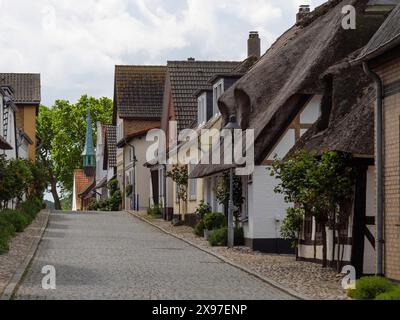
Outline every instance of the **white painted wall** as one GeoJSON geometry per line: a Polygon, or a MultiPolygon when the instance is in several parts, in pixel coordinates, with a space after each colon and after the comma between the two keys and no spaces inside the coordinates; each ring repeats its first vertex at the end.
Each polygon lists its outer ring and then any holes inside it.
{"type": "Polygon", "coordinates": [[[97,123],[97,133],[96,154],[96,184],[98,184],[101,180],[107,176],[107,170],[103,170],[104,154],[104,140],[103,131],[101,123],[97,123]]]}
{"type": "MultiPolygon", "coordinates": [[[[274,188],[280,183],[275,178],[270,176],[266,166],[256,166],[252,178],[253,182],[248,185],[247,195],[248,195],[247,205],[248,209],[248,221],[244,223],[245,237],[249,239],[277,239],[281,238],[280,229],[282,222],[286,215],[286,211],[290,204],[285,203],[283,196],[274,192],[274,188]]],[[[272,152],[268,156],[266,160],[270,161],[275,159],[275,157],[284,158],[294,145],[296,143],[295,130],[288,128],[276,145],[272,152]]],[[[317,95],[313,97],[300,113],[300,122],[303,124],[312,124],[320,117],[320,106],[322,97],[317,95]]],[[[305,134],[306,130],[302,130],[301,134],[305,134]]]]}
{"type": "MultiPolygon", "coordinates": [[[[15,149],[16,143],[16,138],[15,117],[15,111],[12,107],[8,107],[8,127],[8,131],[7,135],[6,140],[13,148],[12,150],[6,150],[5,152],[7,160],[8,159],[15,159],[16,157],[16,147],[15,149]]],[[[7,107],[3,107],[4,110],[7,107]]]]}
{"type": "MultiPolygon", "coordinates": [[[[151,194],[150,195],[151,177],[151,171],[143,165],[146,163],[146,154],[148,147],[153,143],[146,141],[146,136],[140,136],[142,137],[135,138],[130,141],[130,144],[135,147],[136,157],[137,161],[135,170],[133,167],[133,164],[130,160],[129,156],[131,147],[129,145],[125,146],[125,167],[126,165],[125,179],[131,171],[133,181],[131,182],[135,182],[136,192],[139,196],[139,205],[141,210],[147,210],[149,206],[151,194]]],[[[131,203],[131,199],[127,197],[126,205],[126,209],[132,209],[130,205],[131,203]]]]}
{"type": "Polygon", "coordinates": [[[244,223],[245,237],[249,239],[276,239],[281,238],[280,233],[280,226],[286,214],[286,209],[290,206],[286,204],[282,195],[277,194],[273,191],[278,182],[275,178],[270,176],[266,166],[256,166],[252,178],[253,182],[248,185],[248,222],[244,223]]]}
{"type": "Polygon", "coordinates": [[[305,108],[303,110],[300,115],[300,121],[301,123],[305,123],[312,124],[316,122],[320,116],[321,111],[320,108],[322,98],[323,97],[319,95],[315,95],[309,102],[305,108]]]}
{"type": "Polygon", "coordinates": [[[18,147],[18,154],[19,158],[24,159],[29,159],[29,144],[24,138],[22,142],[18,147]]]}
{"type": "Polygon", "coordinates": [[[282,138],[279,143],[275,148],[268,158],[268,160],[274,160],[276,156],[280,159],[284,158],[285,156],[291,149],[294,145],[296,141],[295,140],[295,130],[293,129],[288,129],[287,131],[282,138]]]}

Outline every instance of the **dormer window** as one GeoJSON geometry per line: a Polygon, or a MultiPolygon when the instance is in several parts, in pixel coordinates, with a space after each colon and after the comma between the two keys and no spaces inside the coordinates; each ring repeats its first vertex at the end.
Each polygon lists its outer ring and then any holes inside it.
{"type": "Polygon", "coordinates": [[[207,116],[207,93],[204,93],[198,97],[198,125],[199,127],[203,125],[208,121],[207,116]]]}
{"type": "Polygon", "coordinates": [[[218,106],[218,100],[222,95],[224,92],[224,83],[223,79],[221,79],[214,85],[213,90],[213,116],[219,115],[220,113],[218,106]]]}

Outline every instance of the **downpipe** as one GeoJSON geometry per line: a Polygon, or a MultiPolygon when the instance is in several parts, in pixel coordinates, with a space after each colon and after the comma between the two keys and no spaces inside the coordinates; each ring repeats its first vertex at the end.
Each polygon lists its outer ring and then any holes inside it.
{"type": "Polygon", "coordinates": [[[375,113],[375,119],[376,155],[377,184],[376,193],[376,199],[377,217],[376,226],[377,230],[376,251],[377,268],[376,273],[378,276],[384,275],[383,264],[383,246],[384,242],[383,233],[383,192],[383,84],[382,80],[378,74],[371,70],[367,62],[363,62],[363,67],[364,71],[376,84],[376,91],[377,95],[375,113]]]}

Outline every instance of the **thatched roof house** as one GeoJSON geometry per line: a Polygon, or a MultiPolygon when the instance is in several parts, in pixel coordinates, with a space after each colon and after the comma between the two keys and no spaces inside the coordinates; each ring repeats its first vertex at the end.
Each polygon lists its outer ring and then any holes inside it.
{"type": "MultiPolygon", "coordinates": [[[[226,123],[230,115],[235,114],[242,129],[255,129],[255,164],[261,164],[292,121],[311,96],[324,93],[324,81],[321,76],[330,67],[337,64],[354,52],[365,45],[383,22],[384,17],[380,15],[369,15],[365,13],[369,0],[332,0],[318,7],[312,12],[308,14],[294,26],[284,33],[271,47],[254,67],[222,96],[219,101],[219,107],[226,123]],[[357,15],[357,28],[353,30],[345,30],[342,25],[343,16],[342,9],[346,5],[354,5],[357,15]]],[[[191,177],[202,177],[214,174],[229,167],[208,165],[199,167],[191,177]]]]}

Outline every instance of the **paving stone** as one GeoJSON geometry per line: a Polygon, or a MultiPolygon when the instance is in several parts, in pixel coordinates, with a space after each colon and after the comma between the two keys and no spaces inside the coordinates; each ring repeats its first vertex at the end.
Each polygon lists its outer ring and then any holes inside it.
{"type": "Polygon", "coordinates": [[[253,299],[258,300],[293,299],[289,295],[244,272],[221,261],[215,257],[193,247],[180,240],[170,236],[151,226],[123,212],[90,214],[86,213],[68,213],[51,215],[49,225],[35,258],[26,276],[17,293],[16,299],[59,299],[63,300],[78,299],[113,299],[122,300],[133,299],[137,300],[146,299],[183,299],[188,300],[195,299],[206,300],[210,299],[237,300],[253,299]],[[44,290],[41,285],[43,276],[41,270],[46,264],[56,267],[56,290],[44,290]]]}

